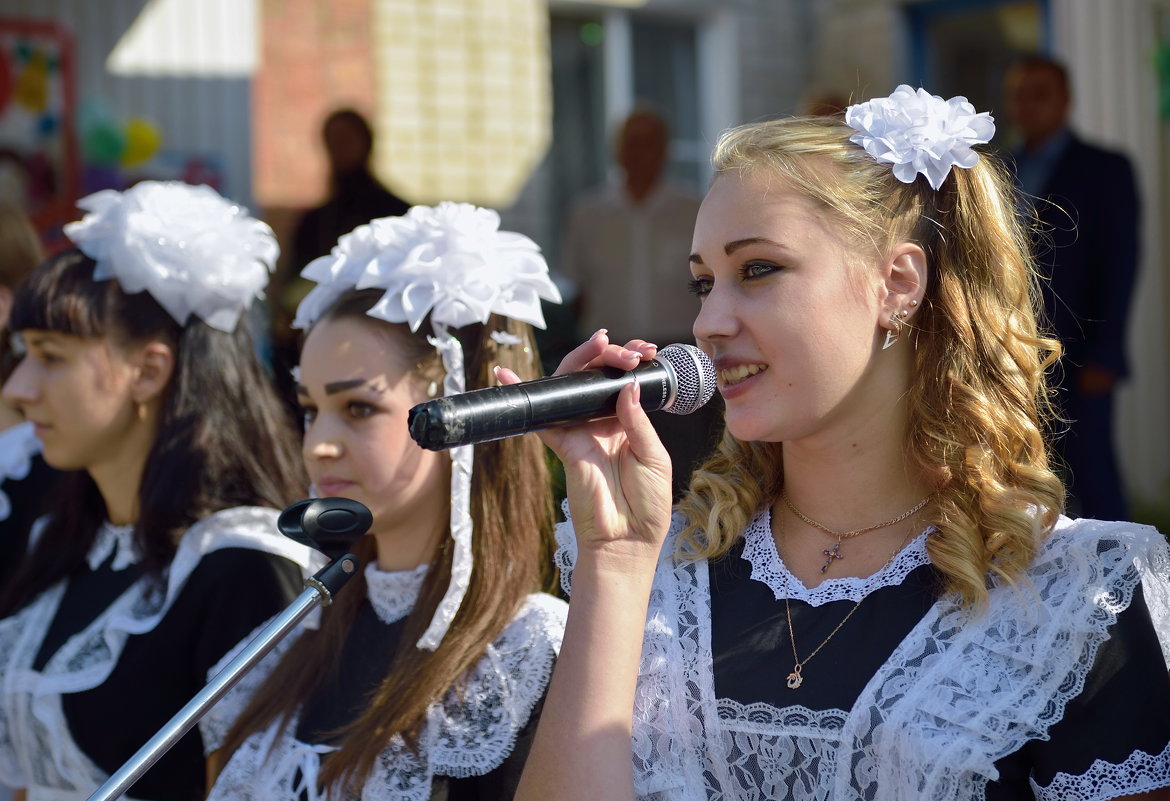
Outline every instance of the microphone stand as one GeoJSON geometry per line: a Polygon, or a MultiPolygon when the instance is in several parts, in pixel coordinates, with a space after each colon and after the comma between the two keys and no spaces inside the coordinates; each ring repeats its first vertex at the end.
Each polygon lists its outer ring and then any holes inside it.
{"type": "Polygon", "coordinates": [[[87,801],[112,801],[123,795],[143,774],[201,719],[203,715],[282,639],[288,634],[317,606],[331,604],[333,596],[355,575],[358,565],[356,557],[346,552],[305,581],[305,590],[281,613],[260,631],[258,635],[116,772],[89,797],[87,801]]]}

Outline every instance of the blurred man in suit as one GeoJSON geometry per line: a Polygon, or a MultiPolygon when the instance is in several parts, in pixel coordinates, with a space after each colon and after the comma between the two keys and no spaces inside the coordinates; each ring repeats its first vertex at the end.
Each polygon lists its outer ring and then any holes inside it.
{"type": "Polygon", "coordinates": [[[1065,348],[1065,357],[1054,377],[1059,387],[1058,406],[1069,422],[1069,429],[1055,443],[1066,464],[1074,509],[1084,516],[1113,520],[1127,519],[1125,497],[1114,448],[1113,427],[1115,389],[1129,373],[1125,350],[1129,312],[1138,265],[1140,208],[1133,167],[1126,156],[1084,142],[1068,126],[1072,94],[1066,67],[1044,56],[1029,56],[1014,63],[1006,74],[1006,108],[1021,137],[1021,147],[1014,153],[1019,186],[1033,204],[1041,230],[1036,244],[1040,269],[1047,274],[1042,286],[1048,321],[1065,348]]]}

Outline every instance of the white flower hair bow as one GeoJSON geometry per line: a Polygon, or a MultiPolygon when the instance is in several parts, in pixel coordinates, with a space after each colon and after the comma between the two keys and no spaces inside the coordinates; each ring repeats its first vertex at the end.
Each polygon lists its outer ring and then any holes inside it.
{"type": "Polygon", "coordinates": [[[313,261],[302,272],[302,276],[319,283],[299,304],[292,327],[307,329],[343,294],[350,289],[379,288],[385,290],[382,298],[368,314],[393,323],[408,323],[415,332],[429,312],[432,321],[454,328],[477,322],[485,323],[493,312],[544,328],[540,299],[559,302],[562,298],[548,275],[548,267],[535,242],[521,234],[498,230],[500,219],[497,212],[465,203],[443,202],[434,207],[413,206],[405,216],[376,219],[343,236],[329,254],[313,261]]]}
{"type": "MultiPolygon", "coordinates": [[[[499,230],[499,213],[465,203],[443,202],[434,207],[414,206],[404,216],[375,219],[341,238],[330,254],[308,263],[301,275],[318,283],[299,304],[292,327],[308,329],[347,291],[374,288],[385,291],[367,314],[391,323],[407,323],[415,332],[429,313],[433,336],[429,339],[439,352],[445,368],[444,395],[456,395],[466,390],[462,346],[449,330],[473,323],[485,323],[493,312],[543,328],[545,324],[540,301],[561,302],[561,296],[549,276],[548,267],[535,242],[520,234],[499,230]]],[[[466,445],[451,449],[452,467],[450,528],[454,546],[450,583],[417,647],[436,650],[461,606],[472,572],[470,493],[474,446],[466,445]]]]}
{"type": "Polygon", "coordinates": [[[79,200],[77,206],[88,212],[82,220],[65,225],[64,232],[79,249],[97,262],[94,280],[117,279],[125,293],[135,293],[145,290],[182,326],[193,313],[214,328],[230,332],[255,299],[261,298],[280,252],[270,226],[250,216],[244,208],[223,198],[208,186],[194,186],[175,181],[143,181],[123,192],[104,190],[79,200]]]}
{"type": "Polygon", "coordinates": [[[995,134],[994,119],[987,112],[977,113],[965,97],[959,96],[945,100],[920,88],[916,90],[903,83],[890,96],[848,106],[845,117],[846,124],[860,132],[850,137],[850,141],[860,145],[877,161],[892,163],[894,176],[903,183],[912,183],[918,174],[924,175],[934,190],[939,189],[953,167],[972,168],[980,158],[971,145],[988,143],[995,134]]]}

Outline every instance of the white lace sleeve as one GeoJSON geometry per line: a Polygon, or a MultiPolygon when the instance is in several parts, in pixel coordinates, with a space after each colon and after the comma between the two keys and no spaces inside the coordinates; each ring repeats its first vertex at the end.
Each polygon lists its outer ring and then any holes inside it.
{"type": "MultiPolygon", "coordinates": [[[[679,732],[695,732],[688,689],[704,683],[701,673],[711,660],[709,632],[699,625],[701,618],[697,608],[703,604],[695,583],[706,585],[706,561],[674,565],[675,544],[684,524],[683,518],[675,514],[664,542],[651,590],[635,699],[632,750],[635,790],[641,801],[690,798],[680,793],[685,785],[693,788],[694,749],[688,750],[679,732]]],[[[577,555],[576,539],[566,501],[561,507],[566,520],[556,526],[556,564],[560,571],[562,586],[567,594],[571,593],[571,578],[577,555]]]]}
{"type": "Polygon", "coordinates": [[[428,711],[429,756],[432,773],[456,777],[482,775],[500,766],[513,749],[518,735],[528,722],[536,706],[544,696],[563,637],[567,608],[563,601],[544,594],[530,595],[518,615],[488,647],[484,655],[467,675],[467,691],[451,691],[428,711]]]}
{"type": "Polygon", "coordinates": [[[565,519],[556,525],[554,533],[557,546],[554,557],[555,564],[559,571],[561,587],[566,596],[571,595],[571,584],[572,574],[578,554],[575,533],[572,523],[567,499],[562,501],[561,508],[565,519]]]}

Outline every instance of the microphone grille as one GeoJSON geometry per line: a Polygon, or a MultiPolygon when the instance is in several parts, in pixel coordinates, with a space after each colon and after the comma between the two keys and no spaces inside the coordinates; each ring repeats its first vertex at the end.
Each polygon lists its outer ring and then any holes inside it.
{"type": "Polygon", "coordinates": [[[677,385],[673,402],[662,409],[673,414],[686,415],[692,413],[710,401],[716,389],[716,376],[713,364],[705,353],[693,345],[675,343],[658,352],[656,359],[667,363],[672,367],[677,377],[677,385]]]}

